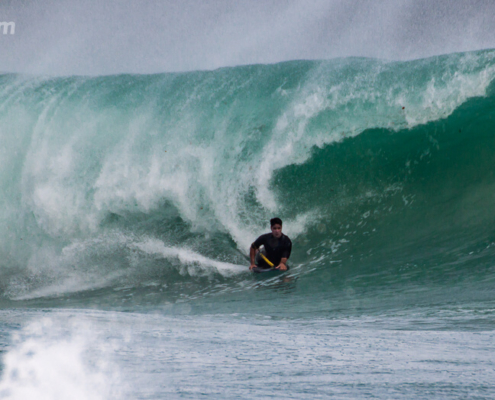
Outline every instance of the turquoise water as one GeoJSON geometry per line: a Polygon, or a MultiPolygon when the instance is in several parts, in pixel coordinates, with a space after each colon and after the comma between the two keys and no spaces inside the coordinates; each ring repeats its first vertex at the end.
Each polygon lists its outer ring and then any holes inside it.
{"type": "Polygon", "coordinates": [[[492,397],[493,366],[495,219],[495,119],[495,51],[487,50],[398,63],[355,57],[324,61],[297,61],[174,74],[58,78],[0,75],[0,188],[0,347],[2,354],[0,393],[4,398],[66,398],[69,392],[80,398],[309,398],[333,396],[340,398],[419,398],[492,397]],[[249,274],[247,256],[250,242],[269,229],[268,220],[275,215],[284,220],[283,230],[294,243],[290,272],[268,278],[249,274]]]}

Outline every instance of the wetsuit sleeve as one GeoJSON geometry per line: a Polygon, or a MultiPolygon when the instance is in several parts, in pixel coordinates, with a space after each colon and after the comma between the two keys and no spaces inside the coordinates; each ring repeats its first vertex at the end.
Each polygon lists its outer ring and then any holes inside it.
{"type": "Polygon", "coordinates": [[[256,248],[254,249],[259,249],[260,246],[264,244],[264,235],[261,235],[253,242],[251,247],[256,248]]]}
{"type": "Polygon", "coordinates": [[[281,258],[287,258],[287,260],[290,256],[292,248],[292,244],[290,239],[288,238],[287,237],[287,242],[282,253],[281,258]]]}

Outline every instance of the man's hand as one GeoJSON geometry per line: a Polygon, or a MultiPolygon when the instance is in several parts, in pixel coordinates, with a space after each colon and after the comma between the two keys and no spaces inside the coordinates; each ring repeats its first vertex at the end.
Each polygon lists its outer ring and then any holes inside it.
{"type": "Polygon", "coordinates": [[[249,268],[250,270],[254,270],[252,269],[256,267],[256,265],[255,264],[251,264],[249,268]]]}
{"type": "Polygon", "coordinates": [[[281,263],[275,268],[280,270],[282,271],[286,271],[287,270],[287,266],[283,263],[281,263]]]}

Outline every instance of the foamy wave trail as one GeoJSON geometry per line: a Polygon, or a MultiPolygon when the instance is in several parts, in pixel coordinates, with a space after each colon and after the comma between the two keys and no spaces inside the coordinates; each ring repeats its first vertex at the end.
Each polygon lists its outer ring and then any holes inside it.
{"type": "Polygon", "coordinates": [[[460,280],[472,288],[459,294],[471,300],[481,297],[491,281],[495,179],[493,175],[493,81],[495,77],[495,50],[455,54],[407,62],[386,62],[372,59],[350,58],[325,61],[297,61],[174,74],[49,78],[4,75],[0,77],[1,196],[0,253],[1,294],[6,303],[51,298],[52,304],[77,297],[84,304],[159,304],[224,295],[237,296],[257,286],[247,272],[245,255],[252,239],[267,230],[267,220],[276,214],[284,220],[284,231],[294,240],[292,275],[299,278],[295,290],[304,297],[334,298],[351,293],[363,293],[359,305],[387,303],[387,292],[398,290],[409,294],[404,301],[415,301],[427,287],[441,303],[460,280]],[[366,288],[377,288],[376,297],[365,295],[366,288]]]}

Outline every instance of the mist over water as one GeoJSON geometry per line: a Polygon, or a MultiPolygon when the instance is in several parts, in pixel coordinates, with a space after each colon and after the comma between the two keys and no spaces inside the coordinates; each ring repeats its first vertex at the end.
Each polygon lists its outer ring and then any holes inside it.
{"type": "Polygon", "coordinates": [[[493,29],[494,3],[489,0],[438,0],[433,2],[425,0],[385,0],[378,2],[355,0],[314,0],[302,2],[293,0],[241,1],[233,3],[227,0],[207,2],[193,0],[136,2],[132,0],[111,0],[103,2],[87,1],[2,2],[0,6],[0,21],[14,21],[17,27],[15,35],[0,36],[0,71],[55,76],[116,74],[121,73],[156,73],[201,70],[250,64],[263,64],[302,59],[328,59],[354,56],[396,60],[408,60],[458,52],[495,48],[493,29]]]}

